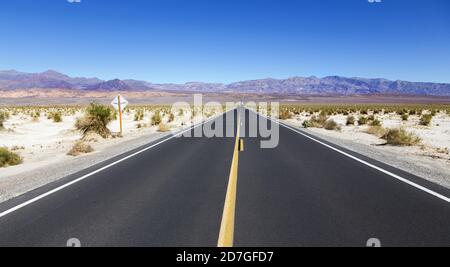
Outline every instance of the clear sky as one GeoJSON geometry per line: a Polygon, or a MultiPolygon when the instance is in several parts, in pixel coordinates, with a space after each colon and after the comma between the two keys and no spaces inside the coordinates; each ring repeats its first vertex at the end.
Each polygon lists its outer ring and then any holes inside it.
{"type": "Polygon", "coordinates": [[[69,3],[73,0],[0,0],[0,70],[13,69],[29,72],[39,72],[52,69],[74,76],[95,76],[103,79],[122,78],[142,79],[153,82],[182,82],[193,81],[216,82],[229,82],[270,77],[285,78],[292,76],[322,76],[334,75],[389,78],[416,81],[450,82],[450,0],[384,0],[380,3],[371,3],[367,0],[148,0],[83,0],[79,3],[69,3]]]}

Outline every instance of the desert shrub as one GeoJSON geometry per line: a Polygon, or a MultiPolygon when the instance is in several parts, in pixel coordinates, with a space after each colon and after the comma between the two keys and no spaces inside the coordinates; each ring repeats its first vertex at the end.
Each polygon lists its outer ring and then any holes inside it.
{"type": "Polygon", "coordinates": [[[375,120],[375,116],[373,115],[369,115],[371,116],[368,116],[367,120],[368,118],[368,121],[374,121],[375,120]]]}
{"type": "Polygon", "coordinates": [[[290,111],[285,109],[283,111],[282,109],[279,115],[279,119],[284,120],[291,119],[292,117],[292,115],[290,111]]]}
{"type": "Polygon", "coordinates": [[[10,151],[9,149],[4,147],[0,147],[0,167],[5,167],[17,165],[22,163],[23,161],[21,157],[16,153],[10,151]]]}
{"type": "Polygon", "coordinates": [[[382,124],[380,120],[376,119],[375,119],[371,121],[370,120],[370,125],[373,126],[381,126],[382,124]]]}
{"type": "Polygon", "coordinates": [[[38,122],[41,115],[40,112],[33,112],[31,116],[33,121],[37,122],[37,120],[38,122]]]}
{"type": "Polygon", "coordinates": [[[366,125],[368,121],[367,117],[363,116],[361,116],[358,120],[358,125],[366,125]]]}
{"type": "Polygon", "coordinates": [[[144,111],[140,109],[138,110],[137,110],[134,117],[134,121],[139,121],[143,120],[144,116],[144,111]]]}
{"type": "Polygon", "coordinates": [[[346,124],[347,126],[352,125],[352,127],[355,123],[355,121],[356,121],[354,116],[348,116],[347,119],[346,124]]]}
{"type": "Polygon", "coordinates": [[[0,111],[0,128],[3,128],[4,127],[4,123],[8,118],[9,120],[9,114],[8,112],[0,111]]]}
{"type": "Polygon", "coordinates": [[[151,118],[151,125],[153,126],[160,125],[162,122],[162,117],[160,111],[156,111],[152,117],[151,118]]]}
{"type": "Polygon", "coordinates": [[[332,119],[330,119],[326,121],[325,122],[323,126],[326,130],[340,130],[340,126],[332,119]]]}
{"type": "Polygon", "coordinates": [[[365,115],[369,114],[368,113],[368,110],[366,109],[364,109],[360,111],[360,114],[365,115]]]}
{"type": "Polygon", "coordinates": [[[420,120],[419,124],[425,126],[429,126],[431,123],[433,117],[432,114],[424,114],[420,119],[420,120]]]}
{"type": "Polygon", "coordinates": [[[386,132],[386,133],[382,138],[386,140],[388,145],[401,146],[412,146],[420,143],[422,141],[419,137],[412,133],[408,133],[406,130],[402,129],[391,129],[386,132]]]}
{"type": "Polygon", "coordinates": [[[168,122],[170,123],[174,121],[175,119],[175,115],[172,113],[169,114],[168,122]]]}
{"type": "Polygon", "coordinates": [[[412,115],[416,115],[417,111],[415,110],[410,110],[409,113],[409,115],[414,116],[412,115]]]}
{"type": "Polygon", "coordinates": [[[47,118],[53,120],[53,122],[58,123],[62,122],[62,113],[58,111],[59,112],[52,112],[48,114],[47,118]]]}
{"type": "Polygon", "coordinates": [[[370,126],[369,128],[365,130],[366,133],[374,135],[378,137],[379,138],[383,138],[381,137],[385,136],[388,131],[388,130],[384,128],[381,126],[370,126]]]}
{"type": "Polygon", "coordinates": [[[72,148],[68,153],[67,155],[74,156],[78,156],[82,154],[85,154],[93,152],[94,150],[90,145],[85,143],[82,141],[77,141],[72,148]]]}
{"type": "Polygon", "coordinates": [[[408,121],[409,117],[409,115],[408,114],[405,114],[401,115],[402,122],[403,121],[408,121]]]}
{"type": "Polygon", "coordinates": [[[106,138],[110,135],[110,131],[106,126],[112,121],[114,112],[110,107],[104,105],[93,103],[92,102],[86,110],[86,113],[84,117],[77,120],[75,127],[82,132],[83,136],[90,132],[96,133],[100,135],[104,138],[106,138]]]}
{"type": "MultiPolygon", "coordinates": [[[[184,109],[179,109],[178,113],[178,117],[179,115],[180,117],[184,116],[184,109]]],[[[256,111],[259,112],[259,111],[260,110],[256,111]]],[[[259,105],[258,108],[259,110],[259,105]]]]}
{"type": "Polygon", "coordinates": [[[139,123],[136,125],[137,130],[138,129],[140,129],[145,127],[145,124],[139,123]]]}
{"type": "Polygon", "coordinates": [[[162,123],[160,125],[159,123],[158,131],[161,132],[167,132],[171,130],[170,126],[166,124],[162,123]]]}

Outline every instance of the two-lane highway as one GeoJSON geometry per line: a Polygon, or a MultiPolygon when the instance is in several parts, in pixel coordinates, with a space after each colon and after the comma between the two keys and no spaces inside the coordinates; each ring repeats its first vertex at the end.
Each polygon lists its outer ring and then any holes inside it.
{"type": "MultiPolygon", "coordinates": [[[[333,146],[334,150],[298,130],[280,127],[280,143],[275,149],[260,149],[261,138],[244,138],[244,151],[239,153],[237,183],[235,202],[225,206],[225,197],[232,195],[229,191],[230,171],[236,146],[236,138],[174,138],[151,145],[148,149],[110,166],[110,161],[0,205],[0,242],[0,246],[65,246],[68,238],[77,238],[85,246],[217,246],[225,208],[234,215],[232,236],[235,246],[365,246],[370,237],[379,239],[383,246],[450,246],[450,203],[444,199],[450,196],[449,190],[427,182],[417,177],[353,153],[353,158],[337,151],[349,152],[333,146]],[[93,171],[92,175],[24,206],[20,204],[93,171]],[[400,176],[411,183],[394,178],[391,174],[400,176]],[[420,186],[430,190],[426,193],[420,186]]],[[[239,109],[246,121],[251,111],[239,109]]],[[[236,119],[238,111],[232,111],[236,119]]],[[[244,131],[249,131],[247,122],[244,131]]]]}
{"type": "MultiPolygon", "coordinates": [[[[341,154],[286,127],[280,127],[280,143],[275,149],[260,149],[260,138],[245,138],[245,151],[240,154],[240,162],[236,216],[235,246],[365,246],[369,238],[378,238],[384,246],[450,246],[450,203],[409,185],[364,164],[341,154]]],[[[412,181],[421,180],[414,176],[376,162],[370,161],[412,181]]],[[[441,188],[435,188],[449,196],[448,190],[441,188]]]]}

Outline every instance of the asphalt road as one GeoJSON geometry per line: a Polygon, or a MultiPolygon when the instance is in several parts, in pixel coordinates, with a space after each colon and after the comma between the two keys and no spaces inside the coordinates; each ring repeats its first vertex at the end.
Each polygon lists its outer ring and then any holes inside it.
{"type": "MultiPolygon", "coordinates": [[[[136,155],[137,149],[0,205],[0,212],[12,211],[0,217],[0,246],[66,246],[67,239],[78,238],[84,246],[217,246],[236,138],[188,138],[182,137],[168,140],[136,155]],[[106,166],[108,167],[60,190],[22,207],[17,206],[106,166]],[[130,155],[134,155],[118,163],[113,163],[130,155]]],[[[235,213],[234,246],[365,246],[368,239],[377,237],[383,246],[450,246],[450,203],[336,151],[287,128],[280,126],[280,143],[275,149],[260,149],[261,138],[244,138],[245,150],[239,153],[239,164],[235,213]]],[[[450,192],[446,189],[399,170],[334,146],[382,169],[400,176],[416,184],[448,197],[450,192]]],[[[250,111],[242,111],[247,118],[250,111]]],[[[244,128],[248,132],[248,124],[244,128]]]]}

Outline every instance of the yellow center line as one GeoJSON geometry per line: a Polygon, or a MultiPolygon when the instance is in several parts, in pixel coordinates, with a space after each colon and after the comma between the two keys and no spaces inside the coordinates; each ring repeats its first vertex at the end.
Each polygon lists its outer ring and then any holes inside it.
{"type": "Polygon", "coordinates": [[[239,149],[240,143],[240,114],[238,110],[237,133],[234,150],[227,191],[224,208],[221,225],[218,243],[218,247],[233,247],[234,241],[235,210],[238,174],[239,149]]]}

